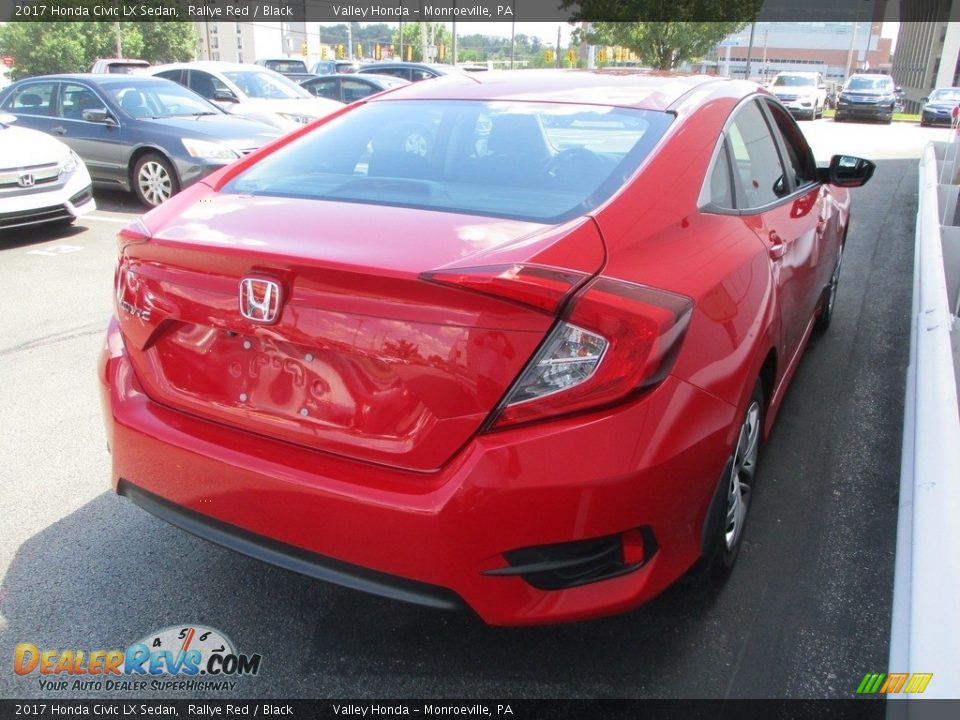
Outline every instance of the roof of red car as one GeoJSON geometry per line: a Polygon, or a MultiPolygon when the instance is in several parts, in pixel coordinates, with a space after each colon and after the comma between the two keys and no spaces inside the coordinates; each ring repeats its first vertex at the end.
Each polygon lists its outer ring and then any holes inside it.
{"type": "Polygon", "coordinates": [[[415,83],[382,97],[383,100],[407,98],[418,99],[520,100],[525,101],[564,102],[624,106],[663,111],[667,109],[689,92],[708,84],[716,86],[730,83],[722,78],[700,75],[689,75],[638,71],[520,70],[454,75],[415,83]]]}

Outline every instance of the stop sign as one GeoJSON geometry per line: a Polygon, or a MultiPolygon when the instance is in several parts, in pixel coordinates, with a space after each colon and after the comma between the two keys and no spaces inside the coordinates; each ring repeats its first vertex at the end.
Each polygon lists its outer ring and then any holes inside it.
{"type": "Polygon", "coordinates": [[[7,67],[14,67],[14,57],[9,55],[3,55],[2,60],[3,64],[7,67]]]}

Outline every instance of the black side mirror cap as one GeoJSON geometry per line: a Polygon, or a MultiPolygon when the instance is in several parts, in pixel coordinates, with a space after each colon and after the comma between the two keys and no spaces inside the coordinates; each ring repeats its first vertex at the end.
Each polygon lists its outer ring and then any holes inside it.
{"type": "Polygon", "coordinates": [[[872,161],[852,156],[840,155],[834,155],[828,168],[819,168],[818,172],[821,182],[840,187],[861,187],[867,183],[874,173],[876,166],[872,161]]]}
{"type": "Polygon", "coordinates": [[[240,101],[233,93],[229,91],[219,90],[220,91],[215,91],[214,95],[213,100],[223,102],[231,102],[235,103],[240,101]]]}

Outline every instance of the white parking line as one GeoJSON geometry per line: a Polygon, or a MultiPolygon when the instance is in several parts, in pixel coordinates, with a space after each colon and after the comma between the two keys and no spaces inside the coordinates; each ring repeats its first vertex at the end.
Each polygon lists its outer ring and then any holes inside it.
{"type": "Polygon", "coordinates": [[[128,219],[108,217],[96,214],[88,214],[81,219],[84,220],[92,220],[120,224],[127,224],[132,222],[132,218],[126,218],[128,219]]]}
{"type": "Polygon", "coordinates": [[[84,246],[64,245],[58,245],[50,246],[45,249],[41,249],[28,251],[26,254],[31,254],[45,256],[54,256],[82,251],[84,246]]]}

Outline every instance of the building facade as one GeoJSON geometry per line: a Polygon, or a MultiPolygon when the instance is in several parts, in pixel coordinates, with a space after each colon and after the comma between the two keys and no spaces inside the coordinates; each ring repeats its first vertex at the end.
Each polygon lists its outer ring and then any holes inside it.
{"type": "Polygon", "coordinates": [[[928,96],[934,88],[960,85],[960,0],[933,0],[912,9],[910,22],[901,22],[893,71],[894,81],[906,91],[907,111],[918,112],[923,97],[928,96]]]}
{"type": "Polygon", "coordinates": [[[709,61],[720,74],[743,78],[747,76],[749,59],[749,77],[765,82],[781,71],[820,72],[826,80],[842,82],[852,73],[865,71],[890,73],[892,69],[891,54],[892,39],[881,37],[882,22],[866,19],[856,22],[758,22],[754,24],[752,47],[750,43],[750,26],[736,34],[729,36],[718,46],[709,61]]]}

